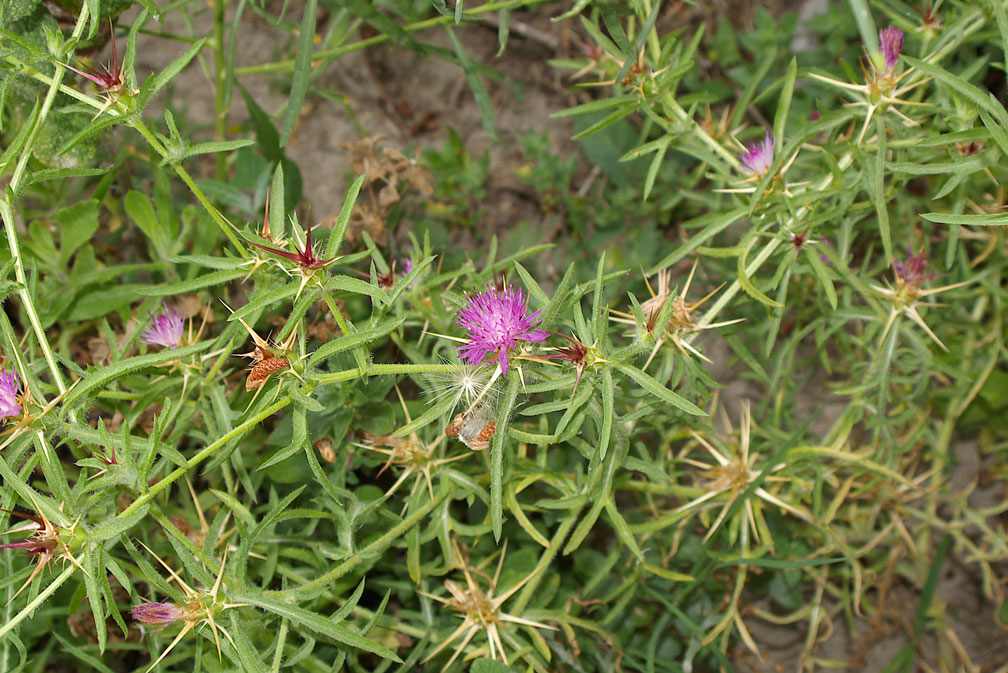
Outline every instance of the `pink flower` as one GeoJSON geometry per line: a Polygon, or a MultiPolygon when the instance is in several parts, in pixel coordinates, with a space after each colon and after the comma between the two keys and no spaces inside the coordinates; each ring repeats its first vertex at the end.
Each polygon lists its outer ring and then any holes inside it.
{"type": "Polygon", "coordinates": [[[773,138],[768,130],[763,140],[749,146],[746,152],[742,153],[739,158],[743,165],[744,170],[758,177],[764,176],[769,170],[773,162],[775,145],[773,138]]]}
{"type": "Polygon", "coordinates": [[[903,31],[891,25],[879,32],[880,49],[883,56],[885,68],[884,74],[888,76],[893,74],[903,47],[904,37],[903,31]]]}
{"type": "Polygon", "coordinates": [[[152,326],[144,330],[141,335],[141,342],[150,345],[157,345],[173,349],[177,348],[181,343],[183,331],[183,320],[181,315],[176,309],[169,309],[167,303],[163,302],[164,312],[151,316],[152,326]]]}
{"type": "Polygon", "coordinates": [[[160,630],[185,617],[186,609],[173,603],[151,602],[134,606],[131,611],[132,619],[146,626],[155,626],[154,631],[160,630]]]}
{"type": "Polygon", "coordinates": [[[468,343],[458,348],[461,357],[470,364],[477,364],[491,356],[500,363],[502,375],[507,373],[509,351],[516,348],[519,340],[538,343],[544,341],[550,334],[545,331],[532,329],[539,321],[541,310],[529,315],[527,304],[521,289],[511,288],[497,289],[492,286],[484,292],[471,297],[467,294],[467,304],[459,312],[456,322],[468,332],[468,343]]]}
{"type": "Polygon", "coordinates": [[[16,372],[12,369],[9,374],[4,370],[0,370],[0,419],[12,416],[16,416],[20,414],[22,407],[18,402],[19,380],[16,372]]]}

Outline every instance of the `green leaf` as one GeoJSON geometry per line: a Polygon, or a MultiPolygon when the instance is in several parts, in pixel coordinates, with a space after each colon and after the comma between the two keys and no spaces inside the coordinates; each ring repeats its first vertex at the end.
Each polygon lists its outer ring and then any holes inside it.
{"type": "Polygon", "coordinates": [[[169,251],[169,236],[156,215],[153,205],[147,196],[131,189],[127,194],[124,201],[124,206],[126,211],[137,225],[151,241],[155,249],[162,258],[167,258],[169,251]]]}
{"type": "MultiPolygon", "coordinates": [[[[279,141],[282,146],[286,145],[298,121],[308,88],[311,74],[311,64],[314,47],[316,12],[317,0],[308,0],[305,5],[293,70],[284,119],[279,134],[279,141]]],[[[360,2],[360,0],[348,0],[351,4],[360,2]]]]}
{"type": "Polygon", "coordinates": [[[185,150],[183,158],[187,158],[200,155],[232,151],[255,144],[255,141],[250,139],[237,139],[239,140],[222,141],[218,141],[199,143],[189,146],[185,150]]]}
{"type": "Polygon", "coordinates": [[[707,414],[694,404],[668,389],[648,374],[635,367],[621,363],[615,363],[614,367],[633,380],[645,390],[665,402],[689,414],[703,417],[707,414]]]}
{"type": "Polygon", "coordinates": [[[892,259],[892,244],[888,208],[888,200],[885,190],[885,168],[886,134],[885,123],[882,115],[876,115],[877,151],[874,169],[872,189],[873,199],[878,219],[879,229],[885,257],[887,259],[892,259]]]}
{"type": "MultiPolygon", "coordinates": [[[[421,54],[426,53],[426,48],[420,43],[404,28],[377,9],[373,3],[367,0],[344,0],[347,8],[353,13],[378,30],[379,34],[386,36],[395,43],[421,54]]],[[[461,1],[456,3],[461,6],[461,1]]]]}
{"type": "Polygon", "coordinates": [[[339,250],[349,224],[351,214],[360,190],[366,176],[361,175],[354,181],[348,189],[336,224],[328,239],[325,249],[324,258],[331,258],[336,256],[339,250]]]}
{"type": "MultiPolygon", "coordinates": [[[[980,109],[980,116],[983,123],[990,133],[992,137],[1005,154],[1008,154],[1008,132],[1005,127],[994,120],[986,110],[980,109]]],[[[1002,6],[1002,14],[1004,10],[1002,6]]]]}
{"type": "Polygon", "coordinates": [[[95,525],[90,532],[89,537],[98,542],[103,542],[118,537],[129,530],[143,519],[147,515],[148,508],[146,505],[139,508],[128,516],[108,518],[95,525]]]}
{"type": "MultiPolygon", "coordinates": [[[[273,240],[283,240],[285,235],[286,215],[287,210],[285,199],[285,178],[283,168],[283,162],[278,162],[275,168],[269,195],[269,203],[268,222],[273,240]]],[[[325,255],[326,259],[333,255],[325,255]]]]}
{"type": "Polygon", "coordinates": [[[835,288],[824,263],[820,258],[818,253],[808,247],[806,247],[802,250],[819,281],[833,310],[836,310],[838,305],[838,299],[835,288]]]}
{"type": "Polygon", "coordinates": [[[315,367],[321,362],[337,354],[356,347],[362,345],[377,341],[396,329],[404,323],[405,318],[398,318],[388,320],[374,327],[365,329],[353,334],[342,335],[322,345],[311,354],[307,363],[307,367],[315,367]]]}
{"type": "Polygon", "coordinates": [[[933,212],[920,215],[925,219],[932,222],[946,224],[974,226],[1008,226],[1008,214],[1004,213],[988,214],[962,214],[942,213],[933,212]]]}
{"type": "Polygon", "coordinates": [[[181,360],[208,349],[213,345],[213,341],[205,341],[176,349],[166,349],[160,352],[126,359],[114,364],[109,365],[89,374],[86,378],[76,383],[68,392],[63,401],[63,408],[69,408],[76,402],[92,391],[106,388],[114,381],[128,374],[176,360],[181,360]]]}
{"type": "MultiPolygon", "coordinates": [[[[498,139],[494,128],[494,115],[489,93],[472,60],[465,51],[461,43],[450,28],[446,28],[457,58],[476,101],[484,131],[492,139],[498,139]]],[[[459,5],[461,0],[457,0],[459,5]]]]}
{"type": "Polygon", "coordinates": [[[562,118],[592,113],[610,109],[610,108],[624,106],[629,103],[635,107],[637,103],[637,97],[628,94],[609,98],[608,97],[590,101],[586,103],[550,114],[551,118],[562,118]]]}
{"type": "Polygon", "coordinates": [[[201,38],[195,42],[179,57],[169,64],[166,68],[144,84],[138,96],[138,106],[142,108],[165,86],[181,72],[197,54],[203,46],[207,38],[201,38]]]}
{"type": "Polygon", "coordinates": [[[337,274],[332,276],[326,280],[326,287],[331,290],[342,291],[360,295],[366,295],[371,297],[377,301],[379,305],[385,306],[389,304],[389,298],[386,292],[379,287],[368,282],[359,279],[337,274]]]}
{"type": "Polygon", "coordinates": [[[213,273],[201,275],[189,280],[172,283],[167,283],[136,286],[134,290],[135,294],[156,297],[193,293],[198,290],[223,284],[243,276],[248,272],[243,269],[224,269],[213,273]]]}
{"type": "Polygon", "coordinates": [[[738,280],[740,285],[746,293],[767,306],[781,309],[782,305],[770,298],[759,290],[751,281],[746,272],[746,261],[749,248],[748,246],[739,256],[737,260],[737,270],[738,280]]]}
{"type": "Polygon", "coordinates": [[[502,662],[494,659],[482,658],[475,660],[470,669],[470,673],[514,673],[514,669],[508,666],[502,662]]]}
{"type": "Polygon", "coordinates": [[[59,226],[61,243],[60,250],[60,264],[65,266],[79,247],[91,239],[99,227],[99,201],[91,200],[83,201],[62,209],[56,214],[56,220],[59,226]]]}
{"type": "Polygon", "coordinates": [[[773,133],[779,147],[784,144],[784,129],[787,122],[787,116],[789,111],[794,89],[797,72],[797,64],[796,57],[793,57],[789,65],[782,88],[774,121],[773,133]]]}
{"type": "Polygon", "coordinates": [[[357,632],[333,622],[323,616],[277,598],[272,597],[269,593],[264,592],[250,593],[236,595],[236,602],[248,603],[285,618],[310,630],[336,642],[369,652],[398,663],[403,663],[396,654],[387,648],[366,638],[357,632]]]}
{"type": "Polygon", "coordinates": [[[246,104],[259,151],[265,159],[271,162],[278,163],[284,158],[279,134],[266,112],[260,107],[244,87],[235,83],[246,104]]]}
{"type": "Polygon", "coordinates": [[[490,449],[490,507],[491,521],[495,538],[498,542],[501,538],[503,521],[504,444],[508,435],[507,427],[518,393],[519,379],[513,372],[498,410],[497,430],[493,437],[490,449]]]}

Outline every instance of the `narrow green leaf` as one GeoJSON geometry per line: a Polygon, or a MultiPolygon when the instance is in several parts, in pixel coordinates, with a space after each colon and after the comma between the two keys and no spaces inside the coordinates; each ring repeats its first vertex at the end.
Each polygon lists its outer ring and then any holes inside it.
{"type": "Polygon", "coordinates": [[[243,269],[231,269],[198,276],[192,279],[175,283],[168,283],[137,286],[133,291],[138,295],[157,297],[192,293],[200,289],[220,285],[243,276],[248,272],[243,269]]]}
{"type": "Polygon", "coordinates": [[[501,538],[503,522],[504,444],[508,435],[507,426],[518,394],[519,378],[512,373],[498,411],[497,430],[493,437],[490,452],[490,506],[491,522],[495,538],[498,542],[501,538]]]}
{"type": "Polygon", "coordinates": [[[321,362],[337,354],[358,346],[377,341],[396,329],[404,323],[405,318],[398,318],[388,320],[374,327],[365,329],[353,334],[342,335],[324,344],[314,351],[309,358],[307,364],[308,368],[317,366],[321,362]]]}
{"type": "Polygon", "coordinates": [[[740,285],[746,293],[767,306],[775,308],[780,308],[783,306],[763,293],[752,283],[745,271],[747,255],[749,248],[748,246],[738,258],[737,263],[737,272],[740,285]]]}
{"type": "Polygon", "coordinates": [[[615,367],[624,374],[633,380],[645,390],[665,402],[689,414],[703,417],[707,414],[694,404],[670,390],[648,374],[635,367],[621,363],[615,363],[615,367]]]}
{"type": "Polygon", "coordinates": [[[349,224],[351,214],[362,184],[367,176],[361,175],[352,183],[348,189],[340,212],[335,226],[329,237],[325,249],[324,257],[327,258],[335,257],[339,250],[349,224]]]}
{"type": "Polygon", "coordinates": [[[1008,213],[988,214],[962,214],[942,213],[933,212],[920,215],[925,219],[932,222],[947,224],[973,226],[1008,226],[1008,213]]]}
{"type": "Polygon", "coordinates": [[[773,133],[775,139],[778,147],[784,146],[784,131],[793,94],[797,72],[797,64],[796,57],[793,57],[789,65],[782,88],[774,120],[773,133]]]}
{"type": "MultiPolygon", "coordinates": [[[[465,51],[462,45],[451,28],[445,28],[452,43],[453,49],[476,101],[484,131],[492,140],[497,138],[494,126],[494,113],[489,93],[472,60],[465,51]]],[[[461,0],[456,1],[461,5],[461,0]]]]}
{"type": "MultiPolygon", "coordinates": [[[[293,73],[291,75],[290,86],[284,119],[279,132],[279,140],[281,147],[286,145],[296,125],[301,112],[308,88],[311,74],[311,64],[314,47],[314,42],[316,26],[316,10],[317,0],[308,0],[305,6],[296,53],[293,73]]],[[[360,0],[351,0],[351,4],[355,2],[360,0]]]]}
{"type": "Polygon", "coordinates": [[[184,154],[184,158],[207,154],[226,152],[256,144],[253,139],[238,139],[236,140],[207,142],[195,144],[187,147],[184,154]]]}
{"type": "Polygon", "coordinates": [[[882,115],[876,115],[877,148],[873,185],[873,197],[878,218],[879,227],[885,258],[892,259],[892,244],[888,208],[888,201],[885,191],[885,170],[886,132],[884,119],[882,115]]]}
{"type": "Polygon", "coordinates": [[[138,106],[143,107],[148,102],[181,71],[186,67],[202,48],[207,38],[201,38],[195,42],[180,56],[169,64],[166,68],[144,84],[138,97],[138,106]]]}
{"type": "Polygon", "coordinates": [[[236,596],[236,601],[250,604],[289,620],[336,642],[369,652],[398,663],[403,661],[387,648],[366,638],[359,633],[334,622],[323,616],[277,598],[272,597],[268,592],[250,592],[236,596]]]}

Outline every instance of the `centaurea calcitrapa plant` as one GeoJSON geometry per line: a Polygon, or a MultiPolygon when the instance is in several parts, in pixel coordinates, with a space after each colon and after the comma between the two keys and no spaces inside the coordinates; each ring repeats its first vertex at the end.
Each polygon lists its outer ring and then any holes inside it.
{"type": "MultiPolygon", "coordinates": [[[[0,179],[5,246],[0,252],[0,567],[0,670],[269,671],[660,671],[860,668],[875,644],[826,660],[819,645],[834,634],[909,625],[890,670],[976,670],[1008,656],[991,650],[1004,622],[1006,406],[1004,289],[1007,115],[1002,98],[1006,12],[990,3],[847,3],[797,31],[810,50],[792,51],[797,19],[756,12],[752,31],[729,24],[674,26],[678,13],[659,3],[576,2],[545,25],[577,33],[574,41],[529,26],[546,10],[533,0],[468,3],[287,4],[101,1],[53,5],[21,0],[0,7],[0,179]],[[394,156],[396,172],[347,180],[306,162],[313,109],[337,102],[364,134],[349,97],[326,89],[335,59],[386,43],[459,64],[484,130],[495,129],[493,63],[477,63],[490,14],[505,58],[533,58],[518,39],[574,50],[551,61],[572,89],[554,101],[557,119],[573,118],[585,157],[554,157],[548,138],[531,132],[520,143],[532,160],[519,169],[542,221],[518,222],[499,239],[450,214],[496,212],[485,186],[490,160],[473,161],[453,131],[442,152],[377,151],[378,138],[361,141],[361,168],[394,156]],[[275,60],[244,62],[238,47],[250,31],[276,31],[275,60]],[[307,178],[340,195],[338,214],[314,219],[305,201],[307,178]],[[172,56],[152,74],[136,56],[153,44],[170,44],[172,56]],[[254,81],[266,74],[287,97],[279,107],[256,99],[254,81]],[[81,65],[108,41],[114,58],[104,74],[81,65]],[[770,645],[769,627],[794,630],[793,648],[770,645]],[[202,120],[185,98],[207,93],[212,116],[202,120]],[[427,41],[429,27],[447,30],[450,51],[427,41]],[[958,626],[964,610],[986,617],[969,633],[958,626]],[[966,584],[950,585],[948,568],[969,568],[966,584]],[[248,119],[231,110],[237,89],[248,119]]],[[[405,139],[425,131],[399,104],[386,107],[405,139]]]]}

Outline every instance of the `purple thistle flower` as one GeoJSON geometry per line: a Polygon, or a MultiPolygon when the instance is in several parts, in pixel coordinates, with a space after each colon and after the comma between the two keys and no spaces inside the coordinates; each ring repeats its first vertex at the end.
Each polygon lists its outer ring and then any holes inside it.
{"type": "Polygon", "coordinates": [[[929,272],[929,266],[923,251],[916,255],[912,254],[912,250],[908,247],[907,252],[908,257],[905,263],[893,259],[893,266],[899,283],[904,286],[915,288],[919,288],[927,280],[933,279],[934,275],[929,272]]]}
{"type": "Polygon", "coordinates": [[[19,415],[22,409],[21,405],[17,402],[19,386],[19,379],[13,368],[9,374],[4,370],[0,370],[0,419],[12,416],[19,415]]]}
{"type": "Polygon", "coordinates": [[[883,56],[885,68],[885,75],[888,76],[893,74],[903,47],[904,37],[903,30],[891,25],[879,32],[880,49],[883,56]]]}
{"type": "Polygon", "coordinates": [[[155,626],[154,631],[160,630],[185,617],[186,609],[173,603],[151,602],[134,606],[131,611],[132,619],[146,626],[155,626]]]}
{"type": "Polygon", "coordinates": [[[403,263],[403,267],[400,275],[405,276],[413,270],[413,262],[411,258],[406,258],[403,263]]]}
{"type": "Polygon", "coordinates": [[[468,343],[458,348],[461,357],[470,364],[478,364],[491,355],[499,362],[502,374],[506,375],[508,366],[508,351],[517,347],[518,340],[538,343],[544,341],[550,334],[545,331],[532,329],[539,321],[541,310],[529,315],[526,301],[520,288],[506,288],[499,290],[492,286],[488,290],[471,297],[467,294],[467,304],[458,313],[457,324],[468,331],[468,343]]]}
{"type": "Polygon", "coordinates": [[[739,158],[743,165],[744,170],[757,176],[761,177],[768,172],[773,162],[775,145],[774,140],[768,129],[764,139],[749,146],[746,152],[740,154],[739,158]]]}
{"type": "Polygon", "coordinates": [[[144,330],[141,335],[141,342],[150,345],[158,345],[172,349],[180,347],[183,331],[183,320],[181,315],[176,309],[169,309],[166,303],[162,301],[164,312],[151,316],[152,326],[144,330]]]}

